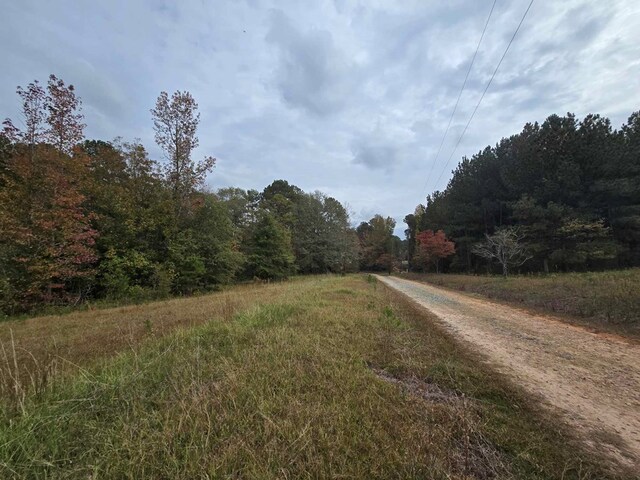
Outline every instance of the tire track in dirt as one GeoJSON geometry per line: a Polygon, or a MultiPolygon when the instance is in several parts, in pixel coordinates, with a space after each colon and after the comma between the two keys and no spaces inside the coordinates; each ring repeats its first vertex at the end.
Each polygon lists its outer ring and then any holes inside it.
{"type": "Polygon", "coordinates": [[[469,343],[476,350],[485,355],[489,362],[529,392],[544,399],[551,406],[557,408],[590,446],[606,453],[625,466],[640,469],[640,346],[611,335],[602,336],[563,322],[550,316],[540,315],[401,278],[376,276],[386,285],[404,294],[436,315],[450,332],[469,343]]]}

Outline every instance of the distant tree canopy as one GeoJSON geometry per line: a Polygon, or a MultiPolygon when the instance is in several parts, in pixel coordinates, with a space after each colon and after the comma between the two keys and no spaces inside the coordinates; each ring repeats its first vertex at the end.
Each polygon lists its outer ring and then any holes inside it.
{"type": "Polygon", "coordinates": [[[391,271],[400,261],[406,259],[406,243],[393,234],[396,223],[394,219],[390,217],[384,217],[380,215],[376,215],[367,222],[362,222],[356,229],[360,246],[360,268],[364,270],[382,270],[391,271]]]}
{"type": "Polygon", "coordinates": [[[621,129],[613,130],[609,120],[598,115],[589,115],[579,122],[572,113],[565,116],[552,115],[542,124],[526,124],[521,133],[502,139],[495,147],[488,147],[469,158],[464,157],[455,170],[446,190],[429,195],[425,205],[419,205],[413,213],[405,217],[409,256],[415,268],[416,233],[427,230],[442,230],[456,243],[456,252],[447,263],[450,271],[483,272],[488,266],[487,259],[473,253],[473,246],[502,227],[517,226],[531,258],[519,268],[524,271],[561,271],[640,266],[640,112],[635,112],[621,129]]]}
{"type": "Polygon", "coordinates": [[[230,187],[214,193],[203,189],[205,177],[216,161],[211,157],[194,162],[193,151],[198,145],[197,129],[199,121],[196,102],[188,92],[161,93],[151,114],[157,142],[166,155],[163,163],[151,159],[140,141],[85,140],[81,103],[73,87],[52,75],[44,88],[37,81],[17,90],[22,106],[21,129],[7,118],[0,136],[0,315],[29,311],[44,305],[66,305],[97,298],[145,299],[210,290],[233,281],[252,278],[281,279],[295,273],[344,272],[358,270],[359,244],[345,208],[336,200],[321,193],[307,193],[283,180],[276,180],[261,192],[230,187]]]}

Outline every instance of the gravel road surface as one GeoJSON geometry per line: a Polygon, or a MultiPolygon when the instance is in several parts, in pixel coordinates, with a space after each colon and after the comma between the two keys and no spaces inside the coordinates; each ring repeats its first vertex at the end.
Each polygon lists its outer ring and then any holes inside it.
{"type": "Polygon", "coordinates": [[[525,389],[543,400],[549,407],[560,411],[567,422],[577,429],[584,440],[599,451],[603,451],[622,464],[640,469],[640,345],[620,337],[595,333],[566,323],[554,317],[536,314],[520,309],[421,283],[395,277],[377,276],[384,284],[404,294],[436,315],[453,335],[483,354],[489,363],[525,389]]]}

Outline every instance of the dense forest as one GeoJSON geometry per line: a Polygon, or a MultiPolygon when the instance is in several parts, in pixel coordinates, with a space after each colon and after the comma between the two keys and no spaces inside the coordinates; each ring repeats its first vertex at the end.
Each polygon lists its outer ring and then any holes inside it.
{"type": "Polygon", "coordinates": [[[549,117],[543,124],[527,124],[521,132],[460,162],[444,192],[436,191],[406,219],[406,240],[394,236],[395,219],[379,215],[353,228],[347,209],[337,200],[320,192],[308,193],[284,180],[276,180],[261,191],[229,187],[213,191],[206,188],[205,179],[215,166],[216,158],[193,159],[198,142],[199,107],[189,92],[161,93],[150,113],[157,144],[165,154],[163,160],[153,160],[139,140],[87,140],[84,135],[82,103],[72,86],[51,75],[45,87],[36,81],[17,91],[22,108],[21,128],[8,118],[0,135],[0,315],[10,315],[50,305],[73,305],[92,299],[148,299],[206,291],[240,280],[284,279],[294,274],[406,269],[480,273],[497,271],[499,261],[490,261],[491,238],[517,238],[518,271],[562,271],[640,266],[640,112],[634,113],[620,130],[613,130],[608,119],[592,114],[579,121],[573,115],[549,117]]]}
{"type": "Polygon", "coordinates": [[[350,223],[348,212],[340,202],[320,192],[308,193],[280,179],[260,191],[226,188],[213,192],[206,189],[203,180],[216,164],[213,157],[195,161],[192,154],[198,143],[197,130],[199,119],[197,104],[189,92],[161,93],[151,113],[156,141],[166,155],[162,161],[152,160],[141,142],[85,140],[81,102],[73,87],[52,75],[45,87],[36,81],[17,91],[22,107],[21,128],[7,118],[0,139],[0,314],[9,315],[48,305],[67,305],[97,298],[147,299],[209,290],[234,281],[245,279],[283,279],[294,273],[346,272],[359,269],[359,238],[350,223]]]}
{"type": "Polygon", "coordinates": [[[596,115],[588,115],[580,122],[572,113],[565,116],[551,115],[543,123],[526,124],[520,133],[499,141],[495,147],[488,147],[469,158],[462,159],[444,191],[436,191],[405,218],[409,257],[413,268],[419,268],[416,239],[420,232],[442,230],[455,244],[455,253],[443,261],[448,271],[484,273],[498,267],[478,255],[477,245],[491,235],[508,228],[517,230],[519,240],[527,252],[526,261],[519,266],[520,271],[560,271],[631,267],[640,265],[640,111],[630,115],[627,123],[618,130],[613,130],[609,119],[596,115]]]}

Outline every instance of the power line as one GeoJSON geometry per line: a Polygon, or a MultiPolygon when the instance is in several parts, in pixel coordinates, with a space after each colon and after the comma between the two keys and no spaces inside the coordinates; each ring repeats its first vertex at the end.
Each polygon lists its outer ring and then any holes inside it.
{"type": "Polygon", "coordinates": [[[471,71],[478,53],[482,41],[484,37],[490,20],[496,4],[497,0],[494,0],[475,51],[460,90],[453,110],[442,138],[435,158],[430,169],[425,183],[420,192],[424,192],[428,186],[432,174],[440,154],[447,135],[461,98],[461,96],[465,88],[471,71]]]}
{"type": "Polygon", "coordinates": [[[442,171],[435,183],[437,185],[445,171],[466,132],[478,109],[487,92],[499,69],[523,23],[534,1],[535,0],[531,0],[518,25],[505,50],[493,73],[482,94],[462,132],[442,171]]]}

